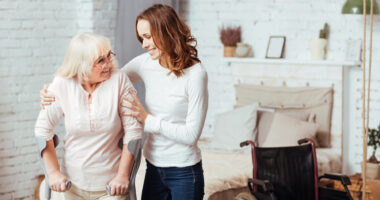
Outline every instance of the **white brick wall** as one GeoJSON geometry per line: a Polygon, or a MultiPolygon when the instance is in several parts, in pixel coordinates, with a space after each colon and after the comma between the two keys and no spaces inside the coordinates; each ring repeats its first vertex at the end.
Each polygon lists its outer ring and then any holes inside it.
{"type": "MultiPolygon", "coordinates": [[[[327,58],[331,60],[343,60],[345,55],[346,40],[350,38],[355,39],[362,39],[362,15],[344,15],[340,13],[345,0],[334,1],[326,0],[316,1],[294,0],[281,1],[271,0],[264,1],[256,0],[180,0],[180,14],[189,25],[194,35],[198,40],[199,55],[209,74],[209,85],[210,101],[208,115],[203,135],[212,135],[215,114],[232,109],[234,98],[233,85],[230,68],[222,61],[223,47],[219,39],[219,28],[223,25],[242,25],[242,41],[249,44],[253,47],[254,58],[264,58],[269,36],[274,35],[286,35],[286,58],[299,59],[310,59],[309,47],[309,40],[318,37],[319,31],[326,21],[330,26],[330,35],[327,58]]],[[[360,163],[362,159],[362,137],[361,106],[362,70],[353,69],[347,75],[350,80],[349,100],[348,113],[348,130],[345,134],[344,171],[351,173],[360,171],[360,163]]],[[[380,79],[377,75],[380,70],[379,44],[380,40],[380,16],[376,15],[374,19],[373,47],[373,73],[370,119],[370,127],[377,126],[380,122],[380,79]]],[[[380,152],[377,153],[380,159],[380,152]]]]}
{"type": "MultiPolygon", "coordinates": [[[[39,91],[43,83],[48,83],[63,59],[66,47],[71,37],[78,32],[96,32],[109,37],[114,45],[114,36],[117,1],[86,0],[50,1],[37,0],[33,1],[23,0],[18,1],[0,0],[0,86],[0,156],[0,199],[32,199],[37,175],[42,173],[37,157],[37,153],[33,135],[33,128],[39,109],[39,91]]],[[[294,0],[282,1],[270,0],[266,1],[254,0],[180,0],[180,13],[187,22],[198,40],[198,48],[200,57],[209,74],[209,84],[210,102],[208,115],[203,135],[212,135],[215,114],[232,109],[234,98],[231,71],[222,60],[222,45],[219,40],[218,28],[222,25],[242,25],[243,41],[252,45],[255,57],[264,57],[269,35],[283,35],[287,36],[286,58],[310,59],[308,46],[309,40],[317,36],[325,21],[331,25],[328,55],[328,59],[344,59],[345,40],[349,38],[357,39],[362,37],[362,17],[357,15],[343,15],[339,12],[345,0],[334,1],[326,0],[314,1],[294,0]]],[[[347,135],[346,170],[352,172],[360,170],[361,152],[361,74],[361,70],[353,70],[348,76],[350,80],[349,130],[347,135]]],[[[371,115],[370,127],[376,126],[380,118],[380,79],[374,75],[380,72],[379,44],[380,40],[380,16],[375,16],[374,37],[374,49],[371,115]]],[[[56,131],[63,134],[63,129],[60,125],[56,131]]]]}
{"type": "MultiPolygon", "coordinates": [[[[44,83],[49,83],[52,79],[54,73],[61,63],[69,40],[78,32],[95,32],[109,37],[113,45],[114,41],[114,32],[117,1],[86,0],[52,1],[37,0],[33,1],[22,0],[18,1],[2,0],[0,4],[0,83],[1,87],[0,92],[0,200],[15,199],[33,199],[34,189],[37,183],[36,176],[43,173],[37,157],[37,149],[34,138],[34,124],[39,111],[39,91],[44,83]]],[[[55,131],[62,137],[64,130],[61,123],[55,131]]],[[[61,154],[60,148],[57,154],[61,154]]]]}

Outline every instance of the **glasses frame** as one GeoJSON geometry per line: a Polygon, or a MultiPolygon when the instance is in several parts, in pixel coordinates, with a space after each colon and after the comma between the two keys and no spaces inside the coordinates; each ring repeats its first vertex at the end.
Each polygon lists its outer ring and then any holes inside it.
{"type": "Polygon", "coordinates": [[[107,53],[107,56],[104,56],[100,57],[95,61],[94,66],[95,67],[97,67],[101,69],[102,71],[108,64],[113,62],[113,58],[117,55],[111,50],[107,53]],[[99,63],[101,59],[104,59],[105,60],[103,64],[99,63]]]}

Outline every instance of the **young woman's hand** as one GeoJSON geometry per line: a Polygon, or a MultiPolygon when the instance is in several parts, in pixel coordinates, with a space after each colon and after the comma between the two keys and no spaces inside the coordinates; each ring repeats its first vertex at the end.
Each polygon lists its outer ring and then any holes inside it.
{"type": "Polygon", "coordinates": [[[55,171],[51,173],[49,173],[49,185],[51,190],[58,192],[65,192],[67,188],[66,187],[66,183],[68,180],[66,176],[64,175],[59,171],[55,171]]]}
{"type": "Polygon", "coordinates": [[[144,124],[148,114],[145,110],[143,106],[139,100],[137,96],[134,92],[131,92],[132,99],[127,97],[123,97],[123,101],[124,100],[128,102],[122,102],[122,105],[120,106],[127,108],[131,110],[131,112],[123,112],[122,115],[125,116],[131,116],[135,118],[142,124],[144,124]]]}
{"type": "Polygon", "coordinates": [[[55,96],[51,95],[49,95],[47,91],[49,84],[46,84],[44,85],[42,90],[40,90],[40,105],[43,110],[45,107],[45,106],[49,105],[53,102],[55,101],[55,96]]]}
{"type": "Polygon", "coordinates": [[[122,175],[118,174],[107,184],[109,185],[111,189],[110,194],[111,196],[115,196],[127,194],[129,185],[129,177],[126,175],[122,175]]]}

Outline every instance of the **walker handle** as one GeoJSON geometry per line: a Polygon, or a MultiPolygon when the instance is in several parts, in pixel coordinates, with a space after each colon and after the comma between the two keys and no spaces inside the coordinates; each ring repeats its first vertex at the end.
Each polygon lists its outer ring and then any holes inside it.
{"type": "Polygon", "coordinates": [[[71,181],[67,181],[65,182],[66,190],[70,190],[72,184],[71,181]]]}
{"type": "Polygon", "coordinates": [[[111,187],[108,185],[106,185],[106,190],[108,195],[111,195],[111,187]]]}

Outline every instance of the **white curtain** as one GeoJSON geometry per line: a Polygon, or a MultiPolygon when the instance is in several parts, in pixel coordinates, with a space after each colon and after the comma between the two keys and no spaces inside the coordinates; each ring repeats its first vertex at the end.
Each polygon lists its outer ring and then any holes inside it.
{"type": "MultiPolygon", "coordinates": [[[[156,3],[164,3],[173,7],[178,11],[179,4],[178,0],[118,0],[118,4],[116,22],[115,48],[115,52],[117,55],[117,59],[119,63],[119,67],[123,66],[132,59],[136,56],[144,52],[139,41],[137,40],[135,28],[135,21],[138,14],[147,8],[156,3]]],[[[134,84],[134,85],[138,92],[138,96],[141,101],[144,105],[145,99],[145,88],[142,82],[140,82],[134,84]]]]}
{"type": "Polygon", "coordinates": [[[173,7],[177,10],[178,4],[177,0],[118,0],[117,17],[116,22],[116,26],[115,49],[120,66],[122,66],[136,56],[144,52],[139,41],[137,39],[135,29],[135,20],[139,13],[152,5],[156,3],[164,3],[173,7]]]}

